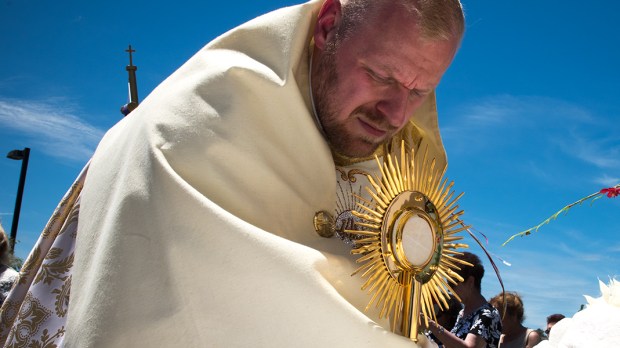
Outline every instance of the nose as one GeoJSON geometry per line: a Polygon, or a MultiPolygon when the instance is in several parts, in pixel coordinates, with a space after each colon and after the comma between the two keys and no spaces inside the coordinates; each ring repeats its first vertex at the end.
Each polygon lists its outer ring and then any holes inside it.
{"type": "Polygon", "coordinates": [[[398,129],[402,128],[413,114],[412,102],[410,101],[409,92],[406,88],[395,88],[384,94],[382,99],[377,102],[376,107],[377,111],[384,116],[390,126],[398,129]]]}

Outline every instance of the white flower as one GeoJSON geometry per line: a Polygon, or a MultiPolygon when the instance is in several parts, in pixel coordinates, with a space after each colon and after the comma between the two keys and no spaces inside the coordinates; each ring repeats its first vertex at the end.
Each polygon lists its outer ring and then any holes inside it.
{"type": "Polygon", "coordinates": [[[599,280],[599,284],[602,296],[598,298],[594,298],[588,295],[584,295],[587,301],[589,306],[600,304],[605,304],[617,307],[620,307],[620,282],[615,279],[611,279],[609,286],[605,285],[602,281],[599,280]]]}
{"type": "Polygon", "coordinates": [[[571,318],[566,318],[557,323],[552,329],[550,335],[550,339],[543,345],[539,345],[536,347],[564,347],[587,348],[599,348],[620,347],[620,282],[612,278],[608,286],[599,280],[602,297],[596,298],[584,295],[588,303],[586,308],[578,312],[571,318]]]}

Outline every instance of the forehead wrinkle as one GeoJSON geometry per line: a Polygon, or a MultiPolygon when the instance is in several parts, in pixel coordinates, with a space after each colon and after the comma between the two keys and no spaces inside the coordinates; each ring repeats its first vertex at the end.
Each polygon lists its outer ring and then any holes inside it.
{"type": "Polygon", "coordinates": [[[419,78],[420,72],[424,73],[428,73],[427,69],[423,68],[423,67],[416,64],[416,68],[417,72],[412,76],[410,81],[407,81],[398,77],[405,74],[401,73],[399,67],[393,68],[389,65],[382,62],[378,62],[380,63],[376,63],[377,67],[385,71],[389,76],[405,88],[411,91],[415,90],[423,92],[430,92],[435,87],[416,87],[415,85],[419,78]]]}
{"type": "Polygon", "coordinates": [[[442,43],[422,38],[416,16],[401,9],[394,11],[394,7],[387,7],[381,14],[375,13],[372,19],[362,25],[357,32],[342,42],[349,49],[357,55],[359,61],[366,62],[370,68],[381,69],[397,82],[409,90],[429,91],[434,89],[439,83],[442,73],[436,78],[437,73],[443,68],[443,63],[434,60],[438,50],[432,46],[442,43]],[[360,37],[365,39],[365,45],[354,45],[352,41],[355,36],[358,41],[360,37]],[[382,28],[381,32],[385,33],[382,39],[377,38],[375,32],[377,27],[382,28]],[[407,51],[403,50],[403,44],[409,45],[407,51]],[[400,25],[391,25],[398,21],[400,25]]]}

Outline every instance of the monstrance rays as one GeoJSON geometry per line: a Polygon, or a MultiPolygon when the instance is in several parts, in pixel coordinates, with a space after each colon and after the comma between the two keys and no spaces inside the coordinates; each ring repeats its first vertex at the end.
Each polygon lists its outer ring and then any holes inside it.
{"type": "Polygon", "coordinates": [[[463,237],[455,235],[470,227],[464,224],[460,218],[463,213],[457,203],[462,194],[456,195],[452,192],[453,183],[444,178],[445,168],[438,169],[435,160],[428,158],[428,150],[421,155],[413,150],[407,152],[402,142],[399,159],[396,155],[387,154],[382,162],[376,158],[381,177],[368,175],[369,186],[365,187],[371,201],[356,195],[357,208],[351,213],[358,218],[357,229],[345,231],[359,236],[351,253],[361,256],[355,261],[360,265],[352,275],[360,275],[365,281],[361,288],[371,296],[366,311],[374,307],[381,317],[388,317],[392,323],[392,330],[400,332],[416,341],[421,319],[428,325],[428,318],[436,319],[436,310],[447,309],[447,298],[455,295],[452,287],[462,280],[454,271],[467,264],[452,256],[460,253],[458,249],[468,248],[466,244],[458,243],[463,237]]]}

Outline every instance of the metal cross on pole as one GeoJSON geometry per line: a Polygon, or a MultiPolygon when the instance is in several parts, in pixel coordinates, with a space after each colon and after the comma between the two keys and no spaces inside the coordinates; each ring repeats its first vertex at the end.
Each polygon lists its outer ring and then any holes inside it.
{"type": "Polygon", "coordinates": [[[136,73],[137,67],[133,65],[132,54],[135,50],[129,44],[128,47],[125,51],[129,53],[129,65],[125,66],[128,73],[129,102],[129,103],[121,107],[121,113],[126,116],[137,107],[139,103],[138,99],[137,82],[136,73]]]}
{"type": "Polygon", "coordinates": [[[129,62],[130,60],[129,66],[132,66],[133,65],[132,60],[132,53],[136,51],[132,49],[131,45],[128,45],[128,49],[126,50],[125,51],[129,53],[129,62]]]}

